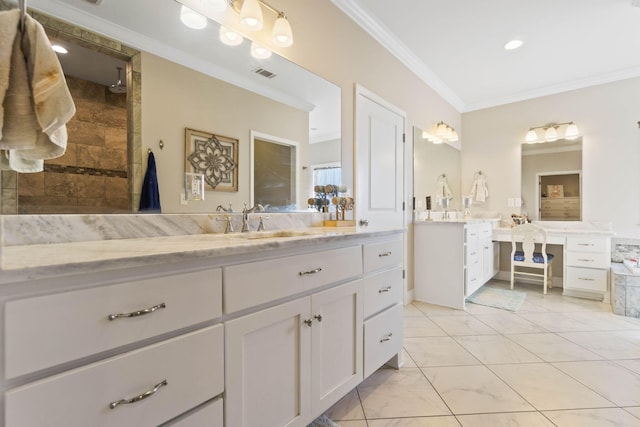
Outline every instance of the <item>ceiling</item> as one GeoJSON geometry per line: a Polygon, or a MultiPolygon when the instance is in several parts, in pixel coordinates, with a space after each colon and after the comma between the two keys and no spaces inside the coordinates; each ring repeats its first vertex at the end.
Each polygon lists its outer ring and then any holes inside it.
{"type": "Polygon", "coordinates": [[[458,110],[466,112],[633,77],[640,76],[640,0],[379,0],[331,0],[458,110]],[[524,43],[521,48],[508,52],[503,46],[512,39],[521,39],[524,43]]]}

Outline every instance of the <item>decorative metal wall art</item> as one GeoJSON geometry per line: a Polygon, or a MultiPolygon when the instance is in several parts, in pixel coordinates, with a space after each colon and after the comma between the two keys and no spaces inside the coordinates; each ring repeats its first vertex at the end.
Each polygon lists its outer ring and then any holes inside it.
{"type": "Polygon", "coordinates": [[[185,173],[203,174],[207,189],[221,191],[238,192],[238,140],[197,130],[185,128],[185,173]]]}

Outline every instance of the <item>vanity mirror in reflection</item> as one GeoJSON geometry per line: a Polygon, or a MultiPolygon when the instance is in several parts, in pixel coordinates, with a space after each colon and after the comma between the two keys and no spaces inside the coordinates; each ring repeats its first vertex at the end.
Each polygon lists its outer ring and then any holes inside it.
{"type": "Polygon", "coordinates": [[[581,207],[582,145],[582,137],[574,140],[560,139],[553,142],[536,144],[522,144],[521,180],[522,210],[531,220],[547,220],[580,221],[582,216],[581,207]]]}
{"type": "Polygon", "coordinates": [[[426,197],[430,196],[432,201],[432,209],[440,211],[460,211],[462,199],[461,186],[461,154],[458,149],[447,143],[434,143],[423,137],[423,130],[414,126],[413,132],[414,144],[414,193],[416,202],[415,209],[420,216],[427,209],[425,205],[426,197]]]}
{"type": "MultiPolygon", "coordinates": [[[[250,56],[250,40],[236,46],[228,46],[218,42],[218,24],[212,21],[202,30],[187,29],[179,20],[180,4],[174,1],[160,2],[150,11],[146,0],[127,1],[127,14],[122,13],[121,5],[116,2],[104,2],[98,7],[82,0],[55,1],[33,1],[28,5],[37,10],[35,17],[55,29],[49,32],[71,43],[73,34],[84,34],[79,43],[86,47],[88,40],[101,40],[110,48],[122,48],[125,63],[136,51],[126,46],[145,47],[127,66],[127,100],[133,99],[133,106],[127,102],[126,114],[128,131],[119,137],[127,142],[126,154],[117,158],[127,165],[119,172],[125,176],[119,186],[109,189],[109,194],[123,201],[118,207],[102,208],[100,199],[85,203],[77,202],[78,194],[96,195],[102,186],[103,175],[92,175],[92,183],[80,185],[75,181],[81,170],[72,176],[64,176],[58,171],[44,174],[40,181],[51,178],[53,189],[36,188],[49,201],[64,195],[56,210],[46,203],[32,204],[30,213],[114,213],[135,211],[147,162],[147,149],[154,151],[163,213],[214,212],[217,205],[238,207],[251,202],[252,185],[250,156],[251,132],[258,132],[298,144],[295,195],[286,206],[306,210],[306,203],[312,183],[313,165],[330,163],[340,165],[340,88],[274,54],[268,59],[258,60],[250,56]],[[208,190],[204,202],[181,204],[185,167],[185,128],[238,140],[238,192],[208,190]],[[331,152],[330,158],[314,155],[331,152]],[[96,30],[106,38],[83,29],[96,30]],[[129,72],[138,66],[139,74],[129,72]],[[135,17],[145,15],[148,19],[140,20],[135,17]],[[162,139],[164,148],[158,146],[162,139]]],[[[3,190],[0,206],[3,213],[28,213],[18,201],[18,177],[3,174],[0,184],[3,190]]],[[[106,148],[103,138],[96,138],[91,134],[103,130],[97,120],[104,117],[103,113],[90,109],[76,115],[85,120],[87,132],[82,136],[91,150],[106,148]]],[[[111,80],[103,83],[103,90],[116,82],[116,67],[110,64],[107,68],[111,80]]],[[[115,157],[101,154],[90,156],[96,162],[114,161],[115,157]]],[[[86,164],[83,170],[114,168],[86,164]]],[[[86,65],[93,64],[93,60],[81,60],[86,65]]]]}

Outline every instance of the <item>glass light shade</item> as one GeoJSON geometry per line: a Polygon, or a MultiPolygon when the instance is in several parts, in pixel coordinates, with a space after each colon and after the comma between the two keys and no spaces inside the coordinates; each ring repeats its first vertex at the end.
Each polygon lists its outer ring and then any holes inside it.
{"type": "Polygon", "coordinates": [[[446,136],[448,127],[444,122],[440,122],[437,126],[436,133],[436,135],[442,138],[443,138],[446,136]]]}
{"type": "Polygon", "coordinates": [[[444,142],[443,139],[439,138],[434,138],[430,141],[434,144],[442,144],[444,142]]]}
{"type": "Polygon", "coordinates": [[[424,139],[429,140],[430,138],[430,134],[426,131],[422,131],[422,139],[424,139]]]}
{"type": "Polygon", "coordinates": [[[241,10],[240,15],[240,21],[244,26],[250,30],[255,31],[260,31],[263,27],[263,17],[261,7],[258,0],[244,0],[241,10]]]}
{"type": "Polygon", "coordinates": [[[58,53],[64,54],[68,53],[68,50],[64,47],[60,45],[56,44],[51,45],[52,49],[53,50],[58,53]]]}
{"type": "Polygon", "coordinates": [[[272,38],[273,42],[276,46],[285,47],[290,47],[293,43],[293,37],[291,28],[290,24],[284,14],[280,13],[274,24],[272,34],[272,38]]]}
{"type": "Polygon", "coordinates": [[[530,129],[527,133],[525,138],[525,142],[529,144],[532,144],[537,143],[538,137],[536,132],[534,129],[530,129]]]}
{"type": "Polygon", "coordinates": [[[225,11],[228,6],[228,0],[206,0],[207,7],[211,10],[217,12],[225,11]]]}
{"type": "Polygon", "coordinates": [[[227,45],[232,46],[236,46],[242,43],[243,37],[237,32],[229,29],[223,26],[220,27],[219,35],[221,42],[227,45]]]}
{"type": "Polygon", "coordinates": [[[575,139],[579,136],[579,132],[577,127],[574,123],[570,123],[567,128],[565,134],[565,138],[569,140],[571,140],[575,139]]]}
{"type": "Polygon", "coordinates": [[[453,128],[451,134],[451,135],[449,139],[450,142],[454,142],[459,140],[459,137],[457,133],[453,128]]]}
{"type": "Polygon", "coordinates": [[[545,133],[545,141],[548,142],[553,142],[557,140],[558,139],[556,127],[552,126],[548,128],[547,129],[545,133]]]}
{"type": "Polygon", "coordinates": [[[451,139],[453,134],[453,130],[452,128],[447,126],[445,133],[444,139],[449,140],[451,139]]]}
{"type": "Polygon", "coordinates": [[[186,26],[193,29],[204,29],[207,25],[207,18],[202,15],[183,5],[181,7],[180,18],[181,22],[186,26]]]}
{"type": "Polygon", "coordinates": [[[259,59],[265,59],[269,58],[272,54],[271,50],[254,42],[253,42],[251,46],[251,54],[254,58],[259,59]]]}

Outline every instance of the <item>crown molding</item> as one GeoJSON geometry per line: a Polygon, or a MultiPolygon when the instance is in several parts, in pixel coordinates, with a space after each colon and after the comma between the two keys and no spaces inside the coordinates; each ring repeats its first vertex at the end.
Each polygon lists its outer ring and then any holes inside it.
{"type": "Polygon", "coordinates": [[[464,102],[423,62],[403,43],[394,36],[389,30],[374,19],[354,0],[331,0],[331,2],[363,29],[393,55],[411,71],[418,77],[428,85],[439,95],[459,112],[463,112],[465,108],[464,102]]]}

